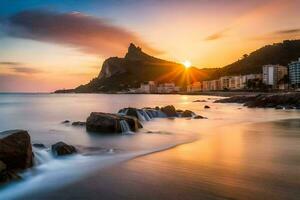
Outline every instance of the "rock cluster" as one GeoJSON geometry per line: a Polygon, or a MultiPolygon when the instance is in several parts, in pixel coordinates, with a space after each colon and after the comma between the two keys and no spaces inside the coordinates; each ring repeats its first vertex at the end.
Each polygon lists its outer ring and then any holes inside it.
{"type": "Polygon", "coordinates": [[[294,92],[293,93],[289,93],[269,94],[249,95],[243,96],[234,96],[229,98],[221,99],[214,102],[216,103],[240,103],[250,108],[255,108],[253,107],[260,108],[266,108],[287,109],[300,109],[300,93],[294,92]]]}
{"type": "MultiPolygon", "coordinates": [[[[34,154],[32,150],[32,146],[36,148],[46,148],[44,144],[36,143],[31,145],[31,141],[30,136],[26,130],[10,130],[8,131],[0,132],[0,183],[5,183],[12,180],[17,180],[22,178],[17,174],[21,171],[32,167],[34,163],[33,158],[34,158],[34,154]]],[[[52,152],[58,156],[76,153],[76,149],[74,146],[68,145],[62,142],[58,142],[52,146],[52,152]]]]}
{"type": "Polygon", "coordinates": [[[122,133],[121,120],[125,120],[129,126],[131,131],[136,131],[140,128],[142,128],[142,126],[137,119],[137,118],[130,116],[124,116],[116,114],[97,112],[92,112],[88,118],[87,117],[86,126],[87,131],[105,133],[122,133]]]}
{"type": "MultiPolygon", "coordinates": [[[[189,110],[178,110],[172,105],[168,105],[160,108],[159,107],[151,108],[141,108],[143,109],[129,107],[125,108],[119,110],[118,114],[105,113],[99,112],[92,112],[87,119],[86,123],[86,127],[87,131],[93,132],[106,133],[123,133],[122,126],[122,121],[125,121],[131,131],[135,132],[140,128],[142,128],[140,121],[148,121],[153,118],[186,117],[191,118],[196,116],[196,114],[189,110]]],[[[205,117],[197,116],[196,119],[202,119],[205,117]]]]}

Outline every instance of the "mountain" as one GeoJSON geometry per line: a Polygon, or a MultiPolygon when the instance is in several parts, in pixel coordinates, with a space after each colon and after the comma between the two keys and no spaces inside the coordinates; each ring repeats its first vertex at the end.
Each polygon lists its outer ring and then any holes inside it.
{"type": "Polygon", "coordinates": [[[113,57],[109,58],[104,61],[100,72],[98,76],[85,85],[81,85],[73,90],[58,90],[57,92],[105,92],[115,92],[139,87],[142,82],[151,81],[155,81],[159,83],[169,82],[173,82],[184,87],[189,82],[200,80],[209,79],[209,75],[216,69],[200,69],[193,67],[187,69],[181,64],[160,59],[147,54],[139,47],[136,46],[131,43],[124,58],[113,57]]]}
{"type": "Polygon", "coordinates": [[[184,87],[188,83],[196,81],[209,80],[220,78],[221,76],[238,75],[257,73],[262,73],[262,65],[271,64],[279,64],[287,66],[290,61],[297,60],[300,56],[300,40],[287,40],[280,43],[265,46],[253,52],[248,55],[244,55],[243,58],[229,65],[219,68],[208,68],[200,69],[193,67],[187,69],[181,64],[160,59],[147,54],[133,44],[130,45],[124,58],[112,57],[105,60],[98,76],[85,85],[82,85],[74,89],[68,90],[59,90],[55,92],[87,92],[91,93],[102,92],[115,92],[139,87],[142,82],[150,81],[152,80],[163,83],[164,82],[173,82],[184,87]]]}
{"type": "Polygon", "coordinates": [[[222,76],[235,75],[241,75],[255,73],[262,73],[262,66],[268,64],[278,64],[286,66],[292,61],[297,60],[300,56],[300,40],[286,40],[281,43],[276,43],[272,45],[268,45],[261,48],[253,52],[248,55],[244,55],[243,58],[233,63],[214,71],[210,76],[211,80],[212,79],[218,78],[222,76]]]}

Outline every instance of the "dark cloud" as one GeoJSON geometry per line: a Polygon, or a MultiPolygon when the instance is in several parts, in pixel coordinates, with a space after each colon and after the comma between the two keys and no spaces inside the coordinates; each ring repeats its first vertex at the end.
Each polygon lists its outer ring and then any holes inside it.
{"type": "Polygon", "coordinates": [[[110,21],[90,16],[75,12],[71,13],[60,13],[43,10],[32,10],[20,12],[10,17],[5,23],[5,30],[10,36],[29,39],[56,43],[71,46],[77,48],[85,53],[98,54],[107,56],[124,54],[130,42],[134,42],[150,53],[157,54],[162,53],[152,48],[138,37],[135,33],[121,27],[113,25],[110,21]]]}
{"type": "Polygon", "coordinates": [[[24,67],[24,64],[19,62],[4,61],[0,61],[0,66],[14,72],[16,74],[32,74],[41,73],[44,71],[35,68],[29,67],[24,67]]]}
{"type": "Polygon", "coordinates": [[[32,74],[41,73],[44,71],[33,68],[25,67],[11,67],[9,68],[15,71],[13,72],[24,74],[32,74]]]}
{"type": "Polygon", "coordinates": [[[283,30],[275,31],[274,34],[280,34],[278,35],[287,34],[299,34],[300,33],[300,29],[287,29],[283,30]]]}
{"type": "Polygon", "coordinates": [[[17,62],[5,61],[0,61],[0,65],[11,66],[17,66],[21,64],[22,63],[17,62]]]}

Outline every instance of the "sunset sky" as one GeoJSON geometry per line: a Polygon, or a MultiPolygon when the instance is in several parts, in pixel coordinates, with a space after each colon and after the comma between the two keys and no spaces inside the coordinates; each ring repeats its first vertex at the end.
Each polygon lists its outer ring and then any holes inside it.
{"type": "Polygon", "coordinates": [[[146,52],[161,58],[178,62],[189,60],[195,66],[199,68],[208,67],[221,67],[237,60],[243,55],[263,46],[287,39],[300,39],[300,0],[253,0],[249,1],[227,0],[107,0],[98,1],[94,0],[81,1],[74,0],[0,0],[0,92],[47,92],[62,88],[72,88],[88,81],[98,75],[103,61],[110,56],[124,56],[130,42],[137,44],[146,52]]]}

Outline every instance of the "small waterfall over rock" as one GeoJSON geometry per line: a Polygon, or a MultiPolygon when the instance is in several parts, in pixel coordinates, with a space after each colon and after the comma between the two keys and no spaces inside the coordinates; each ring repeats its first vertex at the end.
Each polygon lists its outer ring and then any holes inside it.
{"type": "Polygon", "coordinates": [[[132,133],[131,129],[130,128],[130,127],[126,121],[127,120],[120,120],[120,123],[119,121],[122,133],[132,133]]]}
{"type": "Polygon", "coordinates": [[[41,149],[43,150],[38,149],[37,151],[34,147],[33,151],[34,149],[34,156],[35,154],[34,159],[36,165],[37,163],[37,165],[45,163],[53,159],[53,157],[50,151],[51,150],[41,149]]]}
{"type": "Polygon", "coordinates": [[[145,111],[141,109],[142,110],[137,110],[137,113],[139,120],[144,121],[150,121],[151,119],[151,118],[147,113],[146,111],[145,113],[145,111]]]}

